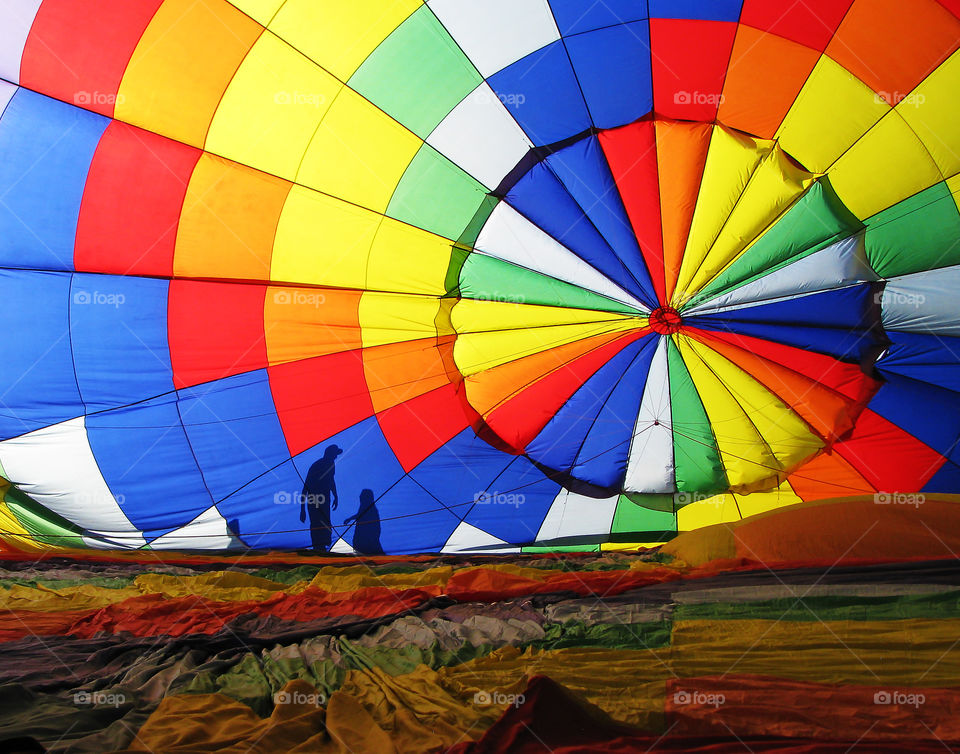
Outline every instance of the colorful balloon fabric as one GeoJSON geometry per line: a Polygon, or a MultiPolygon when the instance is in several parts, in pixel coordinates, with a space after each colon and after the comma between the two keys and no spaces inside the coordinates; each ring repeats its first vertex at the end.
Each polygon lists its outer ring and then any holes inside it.
{"type": "Polygon", "coordinates": [[[15,547],[300,548],[375,553],[616,547],[807,500],[874,493],[885,499],[960,489],[960,323],[953,297],[960,284],[960,112],[960,2],[952,0],[612,0],[596,4],[557,0],[330,2],[278,0],[8,0],[0,11],[0,275],[5,364],[0,376],[0,474],[11,483],[0,509],[0,536],[15,547]]]}

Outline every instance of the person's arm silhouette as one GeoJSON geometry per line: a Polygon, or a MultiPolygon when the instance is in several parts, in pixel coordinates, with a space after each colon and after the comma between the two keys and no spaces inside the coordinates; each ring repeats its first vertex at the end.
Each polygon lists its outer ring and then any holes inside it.
{"type": "Polygon", "coordinates": [[[331,509],[336,510],[338,506],[338,494],[335,480],[331,475],[331,509]]]}
{"type": "Polygon", "coordinates": [[[300,520],[302,523],[306,521],[306,495],[302,494],[300,496],[301,503],[300,520]]]}

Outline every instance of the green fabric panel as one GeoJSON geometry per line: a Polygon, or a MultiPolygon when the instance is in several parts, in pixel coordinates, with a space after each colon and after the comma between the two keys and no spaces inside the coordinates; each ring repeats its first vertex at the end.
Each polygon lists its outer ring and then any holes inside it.
{"type": "Polygon", "coordinates": [[[669,646],[671,636],[671,622],[666,620],[631,624],[601,624],[587,625],[581,621],[570,621],[563,623],[549,624],[545,626],[546,638],[528,644],[538,649],[549,650],[571,647],[604,647],[614,649],[653,649],[669,646]]]}
{"type": "Polygon", "coordinates": [[[465,298],[513,303],[545,305],[604,311],[633,315],[641,314],[637,310],[587,290],[497,258],[474,252],[465,262],[461,271],[459,289],[461,297],[465,298]]]}
{"type": "Polygon", "coordinates": [[[712,602],[700,604],[678,605],[673,612],[674,621],[685,620],[742,619],[759,619],[799,621],[858,620],[862,621],[895,620],[918,618],[940,619],[960,617],[960,591],[874,597],[836,596],[801,597],[804,587],[797,587],[798,597],[743,603],[712,602]]]}
{"type": "Polygon", "coordinates": [[[525,546],[521,547],[521,553],[557,553],[568,552],[572,553],[579,552],[600,552],[600,544],[592,544],[590,545],[583,545],[561,546],[552,547],[548,546],[525,546]]]}
{"type": "Polygon", "coordinates": [[[498,197],[488,194],[484,199],[474,216],[457,240],[458,244],[467,249],[472,249],[483,227],[491,214],[501,200],[498,197]]]}
{"type": "Polygon", "coordinates": [[[456,105],[483,80],[480,75],[427,6],[423,6],[411,15],[379,45],[347,82],[351,87],[419,136],[424,140],[456,105]]]}
{"type": "Polygon", "coordinates": [[[666,512],[671,514],[675,512],[675,502],[673,493],[665,494],[643,493],[627,492],[622,495],[637,505],[652,511],[666,512]]]}
{"type": "Polygon", "coordinates": [[[414,157],[400,181],[391,199],[386,214],[391,217],[440,235],[452,240],[460,238],[471,225],[478,211],[486,205],[487,193],[482,185],[428,145],[424,144],[414,157]]]}
{"type": "Polygon", "coordinates": [[[612,533],[670,531],[676,531],[676,518],[674,513],[646,508],[622,494],[618,501],[611,529],[612,533]]]}
{"type": "Polygon", "coordinates": [[[668,361],[676,482],[678,491],[712,492],[725,490],[728,484],[714,436],[700,398],[692,379],[672,339],[668,339],[668,361]]]}
{"type": "Polygon", "coordinates": [[[708,284],[685,306],[689,307],[741,286],[824,248],[861,230],[863,225],[842,203],[825,177],[818,181],[788,210],[745,252],[718,276],[708,284]]]}
{"type": "Polygon", "coordinates": [[[960,263],[960,246],[955,242],[960,233],[960,213],[945,182],[941,182],[877,214],[866,220],[866,250],[869,262],[878,274],[886,278],[960,263]]]}
{"type": "Polygon", "coordinates": [[[20,523],[37,541],[48,544],[82,548],[86,546],[80,535],[81,530],[73,524],[33,500],[12,485],[6,492],[3,500],[20,523]]]}

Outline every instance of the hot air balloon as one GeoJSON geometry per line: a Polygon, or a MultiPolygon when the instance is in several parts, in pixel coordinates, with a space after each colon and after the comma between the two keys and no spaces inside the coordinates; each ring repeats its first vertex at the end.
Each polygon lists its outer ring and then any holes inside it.
{"type": "Polygon", "coordinates": [[[1,536],[22,546],[179,549],[312,548],[341,552],[511,551],[659,541],[672,533],[803,501],[864,493],[891,496],[960,490],[960,365],[955,292],[960,284],[960,142],[956,98],[960,85],[960,9],[955,0],[704,0],[510,1],[116,0],[12,0],[0,10],[0,264],[5,365],[0,373],[0,474],[11,483],[0,509],[1,536]]]}

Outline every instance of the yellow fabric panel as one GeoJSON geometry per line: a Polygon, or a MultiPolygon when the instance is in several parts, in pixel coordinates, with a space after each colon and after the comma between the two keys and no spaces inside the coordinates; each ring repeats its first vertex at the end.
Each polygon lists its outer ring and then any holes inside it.
{"type": "MultiPolygon", "coordinates": [[[[28,530],[24,528],[16,516],[6,503],[0,500],[0,532],[3,532],[2,540],[9,543],[11,547],[27,552],[41,552],[53,549],[59,550],[66,548],[56,545],[39,543],[28,530]]],[[[9,484],[0,483],[0,494],[9,484]]]]}
{"type": "Polygon", "coordinates": [[[784,481],[776,490],[755,492],[745,495],[736,495],[737,502],[743,518],[803,502],[799,496],[795,493],[788,482],[784,481]]]}
{"type": "MultiPolygon", "coordinates": [[[[823,442],[796,413],[759,382],[731,361],[705,346],[691,339],[687,341],[689,349],[723,385],[739,407],[740,414],[749,421],[775,458],[769,473],[775,473],[776,467],[789,470],[810,457],[823,447],[823,442]]],[[[722,453],[723,442],[729,438],[731,445],[740,437],[737,432],[739,425],[716,422],[711,414],[711,422],[722,453]]],[[[711,400],[700,393],[709,416],[711,410],[711,400]]],[[[758,481],[763,478],[762,469],[754,468],[752,476],[758,481]]],[[[694,376],[699,392],[700,384],[694,376]]],[[[732,486],[738,485],[730,477],[732,486]]],[[[743,437],[752,437],[748,431],[743,437]]],[[[730,452],[738,452],[731,447],[730,452]]]]}
{"type": "Polygon", "coordinates": [[[772,149],[772,142],[754,139],[719,126],[715,126],[706,160],[698,198],[673,298],[674,306],[680,305],[696,292],[690,285],[700,265],[709,252],[719,233],[761,159],[772,149]]]}
{"type": "Polygon", "coordinates": [[[953,176],[946,181],[947,186],[953,197],[954,202],[958,205],[958,211],[960,211],[960,174],[958,174],[953,176]]]}
{"type": "Polygon", "coordinates": [[[352,0],[348,3],[311,0],[287,0],[269,28],[343,81],[347,80],[373,50],[421,4],[420,0],[352,0]]]}
{"type": "Polygon", "coordinates": [[[379,212],[385,211],[402,174],[423,143],[419,138],[348,87],[344,87],[330,106],[308,148],[297,176],[300,183],[379,212]]]}
{"type": "Polygon", "coordinates": [[[213,116],[225,88],[264,28],[230,5],[219,0],[166,0],[149,23],[130,59],[119,87],[115,111],[115,118],[197,147],[202,146],[213,116]]]}
{"type": "Polygon", "coordinates": [[[546,326],[531,328],[487,332],[463,333],[458,337],[454,347],[454,355],[457,368],[465,377],[538,353],[586,338],[636,329],[639,325],[629,320],[604,322],[546,326]]]}
{"type": "Polygon", "coordinates": [[[671,669],[681,677],[730,673],[734,663],[737,674],[756,674],[826,683],[839,683],[872,686],[888,685],[943,687],[955,686],[960,673],[960,652],[953,649],[960,632],[960,619],[915,619],[876,621],[810,621],[736,620],[686,620],[673,623],[671,669]],[[783,662],[785,651],[802,654],[803,662],[783,662]],[[891,653],[891,647],[909,647],[909,651],[891,653]]]}
{"type": "Polygon", "coordinates": [[[263,280],[269,279],[270,261],[278,219],[290,187],[287,181],[204,152],[198,161],[187,188],[177,232],[174,272],[176,276],[263,280]]]}
{"type": "Polygon", "coordinates": [[[462,299],[454,307],[451,317],[453,326],[458,333],[470,333],[516,329],[536,328],[557,325],[614,322],[627,322],[634,326],[646,326],[648,321],[646,317],[636,317],[599,311],[560,307],[531,305],[518,303],[469,299],[462,299]]]}
{"type": "Polygon", "coordinates": [[[267,31],[260,38],[244,60],[226,90],[213,118],[205,146],[208,151],[290,180],[294,180],[305,152],[320,122],[343,84],[291,47],[267,31]]]}
{"type": "Polygon", "coordinates": [[[940,181],[943,177],[930,155],[905,120],[896,112],[891,112],[834,164],[828,174],[832,185],[849,210],[860,219],[865,219],[940,181]]]}
{"type": "Polygon", "coordinates": [[[279,8],[284,4],[285,0],[229,0],[230,3],[246,14],[253,18],[261,24],[267,26],[276,13],[279,8]]]}
{"type": "Polygon", "coordinates": [[[932,73],[909,95],[896,106],[896,111],[904,118],[924,144],[944,176],[949,176],[960,170],[960,128],[957,123],[960,113],[957,96],[960,91],[960,52],[959,50],[932,73]]]}
{"type": "Polygon", "coordinates": [[[799,168],[779,149],[775,149],[766,156],[752,175],[748,184],[698,271],[694,274],[688,289],[697,292],[746,250],[756,238],[803,194],[813,180],[812,174],[799,168]]]}
{"type": "Polygon", "coordinates": [[[47,612],[58,612],[74,610],[89,610],[98,609],[130,598],[142,596],[142,592],[134,586],[115,589],[87,584],[54,589],[41,585],[34,587],[13,584],[7,589],[0,589],[0,608],[11,610],[23,610],[47,612]]]}
{"type": "Polygon", "coordinates": [[[735,375],[733,386],[725,382],[725,375],[716,375],[700,356],[691,339],[681,336],[675,338],[680,353],[697,389],[715,436],[722,461],[731,487],[746,487],[775,474],[779,468],[776,457],[745,410],[738,402],[731,391],[732,387],[742,388],[746,374],[735,375]]]}
{"type": "Polygon", "coordinates": [[[368,291],[361,296],[359,308],[359,319],[361,327],[362,344],[364,348],[393,343],[437,336],[436,318],[442,304],[438,298],[432,297],[368,291]]]}
{"type": "Polygon", "coordinates": [[[452,251],[452,242],[444,238],[385,216],[377,231],[369,256],[366,285],[367,289],[392,291],[430,295],[442,295],[446,293],[445,281],[452,251]]]}
{"type": "Polygon", "coordinates": [[[689,531],[712,525],[739,521],[742,517],[735,496],[731,494],[719,494],[694,501],[677,510],[677,531],[689,531]]]}
{"type": "Polygon", "coordinates": [[[368,256],[381,216],[369,211],[299,186],[294,186],[289,193],[278,223],[272,258],[271,279],[276,281],[327,285],[335,287],[364,289],[368,256]]]}
{"type": "Polygon", "coordinates": [[[781,147],[811,172],[824,173],[838,157],[891,108],[865,84],[824,54],[820,59],[777,132],[781,147]]]}

